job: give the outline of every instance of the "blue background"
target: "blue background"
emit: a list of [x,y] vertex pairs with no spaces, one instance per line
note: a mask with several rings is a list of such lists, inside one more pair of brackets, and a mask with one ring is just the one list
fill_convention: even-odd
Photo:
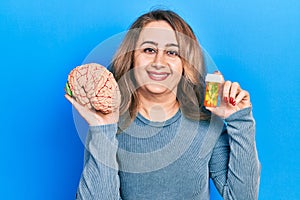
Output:
[[[72,116],[72,107],[64,98],[64,85],[69,71],[74,67],[81,64],[94,47],[111,36],[126,30],[138,16],[154,7],[167,8],[172,9],[182,16],[193,28],[202,45],[209,53],[226,79],[239,82],[246,90],[250,91],[257,125],[257,143],[262,170],[260,193],[259,200],[282,199],[294,200],[300,197],[299,152],[300,148],[299,113],[300,23],[300,1],[296,0],[281,1],[277,0],[227,1],[223,0],[215,1],[166,1],[162,3],[156,0],[140,1],[121,1],[111,0],[104,3],[98,0],[86,1],[7,0],[0,3],[0,23],[1,73],[0,84],[1,88],[0,151],[1,160],[0,189],[0,199],[73,199],[82,170],[83,156],[83,146],[75,128]],[[213,190],[212,199],[220,199]]]

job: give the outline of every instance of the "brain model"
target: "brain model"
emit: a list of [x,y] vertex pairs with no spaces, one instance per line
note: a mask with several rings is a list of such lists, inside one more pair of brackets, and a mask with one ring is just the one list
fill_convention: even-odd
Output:
[[110,113],[117,103],[117,99],[118,85],[115,80],[111,72],[110,72],[104,67],[98,64],[94,63],[90,63],[79,66],[75,68],[69,73],[68,77],[68,81],[66,85],[66,92],[80,103],[85,106],[91,109],[93,108],[98,111],[100,111],[105,114]]

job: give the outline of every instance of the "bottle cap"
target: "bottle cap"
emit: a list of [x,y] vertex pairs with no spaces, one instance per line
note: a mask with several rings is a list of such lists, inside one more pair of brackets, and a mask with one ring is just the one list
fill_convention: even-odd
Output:
[[223,75],[215,74],[207,74],[205,80],[207,82],[213,82],[222,83],[222,79],[223,81],[222,76]]

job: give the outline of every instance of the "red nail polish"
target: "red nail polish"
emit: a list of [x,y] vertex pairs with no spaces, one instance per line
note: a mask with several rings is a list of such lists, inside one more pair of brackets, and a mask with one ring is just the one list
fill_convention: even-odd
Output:
[[236,104],[235,100],[234,102],[233,100],[232,105],[235,106]]
[[227,103],[228,103],[228,98],[226,97],[224,97],[224,102]]
[[230,101],[228,101],[232,104],[234,100],[233,97],[230,97]]

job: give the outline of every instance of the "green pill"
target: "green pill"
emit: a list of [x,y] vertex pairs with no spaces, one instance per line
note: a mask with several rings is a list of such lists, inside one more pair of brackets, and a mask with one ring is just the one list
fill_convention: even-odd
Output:
[[69,86],[68,81],[66,84],[65,90],[66,88],[66,93],[70,96],[72,96],[72,92]]

